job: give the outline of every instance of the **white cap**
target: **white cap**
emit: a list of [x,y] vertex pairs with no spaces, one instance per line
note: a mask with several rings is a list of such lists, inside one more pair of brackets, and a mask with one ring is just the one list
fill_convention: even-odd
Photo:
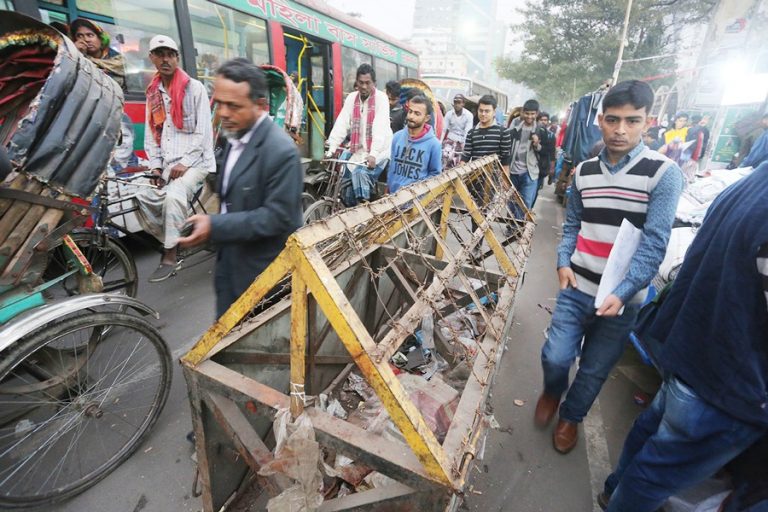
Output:
[[156,35],[150,40],[149,47],[149,51],[151,52],[159,48],[168,48],[173,50],[179,52],[178,46],[175,41],[171,38],[167,36],[163,35]]

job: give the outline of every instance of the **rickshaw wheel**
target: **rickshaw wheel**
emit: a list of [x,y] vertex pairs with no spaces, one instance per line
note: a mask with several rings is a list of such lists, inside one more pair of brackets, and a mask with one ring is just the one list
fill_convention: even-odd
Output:
[[96,484],[129,457],[142,443],[156,422],[167,399],[171,383],[172,366],[170,352],[157,330],[144,320],[134,315],[117,312],[99,312],[78,315],[48,325],[10,346],[0,363],[0,509],[45,505],[69,498]]

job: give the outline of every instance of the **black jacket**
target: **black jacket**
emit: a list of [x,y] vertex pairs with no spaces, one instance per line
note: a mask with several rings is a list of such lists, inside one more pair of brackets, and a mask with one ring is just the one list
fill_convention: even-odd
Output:
[[223,171],[230,149],[229,143],[224,149],[217,180],[217,189],[220,193],[221,201],[227,205],[227,214],[211,215],[211,241],[219,249],[215,281],[217,297],[217,311],[221,314],[281,252],[288,237],[302,225],[302,207],[303,173],[297,148],[289,136],[269,119],[265,119],[257,128],[231,171],[226,192],[221,194]]
[[394,108],[390,108],[390,126],[393,134],[402,129],[406,126],[406,112],[403,107],[398,105],[398,106]]

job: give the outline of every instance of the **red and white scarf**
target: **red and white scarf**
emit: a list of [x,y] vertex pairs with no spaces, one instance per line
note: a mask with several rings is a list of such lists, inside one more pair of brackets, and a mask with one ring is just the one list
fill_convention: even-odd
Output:
[[[159,73],[156,73],[146,90],[147,120],[155,141],[159,145],[161,141],[162,129],[167,115],[165,111],[162,95],[159,89],[161,78]],[[174,125],[179,129],[183,129],[183,102],[187,85],[190,79],[188,74],[179,68],[175,72],[167,91],[171,99],[171,118]]]
[[364,148],[366,152],[370,152],[372,141],[373,124],[375,115],[375,100],[376,92],[374,89],[368,97],[366,123],[366,134],[365,149],[360,142],[360,124],[362,116],[362,103],[358,92],[355,98],[352,115],[350,139],[350,149],[353,154]]

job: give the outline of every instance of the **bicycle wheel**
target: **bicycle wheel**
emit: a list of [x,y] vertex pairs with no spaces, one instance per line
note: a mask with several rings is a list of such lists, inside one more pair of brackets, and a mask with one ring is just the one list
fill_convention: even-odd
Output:
[[138,448],[155,423],[166,401],[171,383],[172,366],[169,350],[156,329],[140,317],[118,312],[99,312],[75,316],[45,327],[10,347],[0,362],[0,509],[43,505],[69,498],[85,490],[105,477]]
[[[133,297],[137,296],[139,279],[136,265],[133,257],[121,241],[107,235],[103,236],[94,231],[81,231],[70,235],[92,267],[93,273],[101,278],[104,293],[112,293],[117,292]],[[62,274],[70,268],[63,248],[60,244],[52,250],[46,272],[46,279],[52,279]],[[81,275],[75,274],[64,279],[58,287],[53,287],[48,290],[53,299],[80,294]]]
[[314,203],[318,200],[313,194],[305,191],[303,192],[301,197],[302,205],[302,210],[305,211]]
[[332,200],[322,199],[315,202],[306,209],[303,216],[304,224],[307,225],[311,223],[328,217],[334,213],[335,204]]

